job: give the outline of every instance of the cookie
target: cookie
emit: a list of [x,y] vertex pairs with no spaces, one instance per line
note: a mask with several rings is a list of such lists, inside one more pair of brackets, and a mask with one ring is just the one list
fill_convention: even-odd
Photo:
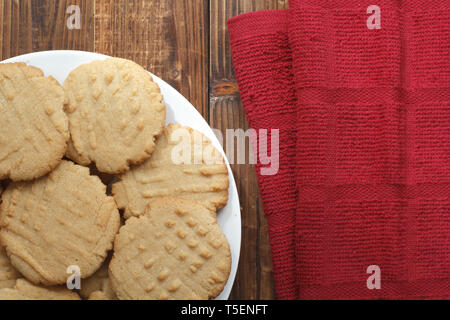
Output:
[[63,286],[43,287],[36,286],[24,279],[18,279],[15,284],[13,288],[6,288],[0,289],[0,300],[80,300],[78,294],[69,290]]
[[54,169],[60,162],[66,151],[66,145],[69,138],[68,119],[64,111],[64,90],[53,77],[45,77],[40,69],[21,63],[0,64],[0,180],[8,178],[14,181],[30,180],[41,177]]
[[154,149],[156,137],[160,134],[165,122],[165,109],[159,87],[152,79],[149,73],[132,61],[118,58],[109,58],[102,61],[96,61],[82,65],[71,72],[64,83],[67,100],[65,108],[69,118],[71,139],[67,156],[76,162],[85,166],[94,162],[100,172],[112,174],[121,173],[129,169],[129,164],[138,164],[149,158]]
[[22,277],[19,272],[17,272],[11,264],[8,257],[7,257],[6,253],[2,247],[0,247],[0,289],[5,288],[13,288],[15,284],[17,279]]
[[48,175],[32,182],[11,183],[2,195],[3,201],[0,207],[0,241],[5,248],[12,265],[26,278],[34,284],[54,285],[67,283],[67,268],[74,265],[80,268],[82,278],[88,277],[98,270],[112,248],[113,240],[118,230],[120,222],[120,217],[113,198],[106,195],[106,188],[98,178],[89,174],[89,169],[75,164],[69,161],[63,161],[58,167]]
[[139,166],[133,167],[130,171],[118,176],[120,181],[112,185],[112,193],[120,209],[125,209],[124,218],[142,215],[148,203],[155,198],[163,196],[172,196],[179,197],[200,202],[211,210],[217,210],[226,205],[228,198],[228,189],[229,183],[227,167],[221,154],[214,148],[209,140],[202,134],[190,128],[173,124],[164,128],[162,135],[157,140],[155,150],[151,158]]
[[145,214],[139,217],[130,217],[121,229],[115,240],[114,254],[109,267],[109,275],[114,290],[119,299],[134,299],[138,300],[161,299],[209,299],[214,298],[222,292],[230,273],[231,263],[231,255],[229,245],[217,222],[216,214],[200,204],[189,200],[170,197],[162,197],[150,203]]
[[82,280],[81,284],[81,288],[79,293],[82,298],[92,300],[118,300],[112,288],[109,278],[108,272],[108,268],[110,260],[108,259],[98,271],[90,277]]

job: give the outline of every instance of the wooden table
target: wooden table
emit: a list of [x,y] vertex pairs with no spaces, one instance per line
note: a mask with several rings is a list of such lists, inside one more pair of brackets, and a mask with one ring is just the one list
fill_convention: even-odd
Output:
[[[0,50],[1,60],[18,55],[35,51],[65,49],[85,50],[134,60],[166,81],[183,94],[198,110],[213,128],[218,128],[225,133],[225,129],[248,128],[234,75],[225,20],[240,13],[265,9],[278,9],[287,8],[288,0],[63,0],[0,0]],[[266,223],[260,199],[253,165],[232,165],[239,192],[242,211],[242,241],[240,265],[232,293],[231,299],[275,299],[271,262]],[[80,29],[69,29],[67,22],[76,11],[67,10],[72,4],[80,8]]]

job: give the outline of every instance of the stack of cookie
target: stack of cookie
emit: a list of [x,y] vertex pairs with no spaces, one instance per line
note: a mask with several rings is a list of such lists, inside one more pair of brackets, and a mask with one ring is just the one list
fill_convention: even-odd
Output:
[[[228,172],[223,158],[206,137],[193,129],[174,124],[165,126],[166,109],[158,86],[143,68],[131,61],[115,58],[85,64],[72,71],[62,87],[53,77],[45,77],[41,70],[21,63],[0,64],[0,137],[0,214],[0,299],[81,299],[156,299],[212,299],[221,293],[228,279],[231,266],[230,247],[217,222],[216,211],[226,205],[228,197]],[[69,290],[65,284],[77,277],[82,278],[79,290]]]

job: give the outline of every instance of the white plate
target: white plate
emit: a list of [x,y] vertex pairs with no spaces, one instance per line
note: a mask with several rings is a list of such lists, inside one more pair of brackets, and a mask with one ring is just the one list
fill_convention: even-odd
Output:
[[[18,56],[1,62],[24,62],[30,65],[35,66],[43,70],[46,75],[50,75],[57,79],[62,84],[69,73],[75,68],[82,64],[88,63],[94,60],[104,60],[107,56],[95,53],[79,51],[65,51],[45,51]],[[232,259],[232,267],[229,279],[223,291],[217,298],[223,300],[228,299],[230,293],[233,285],[237,269],[240,254],[241,232],[241,226],[240,205],[236,185],[228,160],[226,160],[228,168],[230,184],[229,189],[229,198],[227,206],[220,210],[218,214],[218,219],[220,227],[226,236],[230,244]],[[191,127],[205,134],[222,153],[226,159],[223,149],[215,135],[207,123],[196,109],[181,94],[168,84],[159,78],[152,74],[154,81],[160,86],[167,109],[167,123],[177,123]]]

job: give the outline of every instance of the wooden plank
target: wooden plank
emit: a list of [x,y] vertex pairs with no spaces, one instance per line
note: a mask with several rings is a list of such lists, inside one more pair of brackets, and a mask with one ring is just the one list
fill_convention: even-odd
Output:
[[[1,59],[5,59],[10,57],[32,52],[45,50],[72,49],[93,51],[93,26],[92,22],[93,12],[93,2],[89,0],[61,0],[57,1],[21,0],[4,0],[0,2],[0,16],[3,22],[0,25],[0,31]],[[79,5],[81,14],[81,30],[69,30],[66,26],[66,22],[69,17],[65,10],[71,5]]]
[[205,119],[208,119],[209,111],[209,105],[208,88],[209,84],[208,63],[209,42],[208,33],[208,20],[209,14],[207,1],[203,0],[172,0],[173,6],[172,8],[176,42],[177,64],[172,71],[172,76],[180,81],[182,90],[181,93],[185,95],[192,104],[198,109]]
[[[19,30],[19,24],[18,13],[20,5],[19,1],[4,0],[2,3],[2,7],[1,11],[3,24],[2,25],[2,60],[16,55],[20,52],[18,48],[20,41],[26,39],[20,39]],[[22,35],[25,34],[25,30],[31,31],[31,20],[29,20],[27,14],[27,18],[22,26]]]
[[95,0],[95,48],[97,52],[119,57],[127,58],[135,61],[166,81],[183,94],[204,116],[208,116],[208,97],[206,93],[208,90],[207,55],[207,2],[200,0],[165,0],[155,1]]
[[[227,19],[242,13],[266,9],[285,9],[288,5],[288,0],[262,0],[258,1],[248,0],[235,0],[231,1],[215,0],[210,0],[210,125],[221,130],[225,134],[225,129],[236,128],[248,129],[248,125],[245,119],[245,114],[239,96],[238,87],[234,75],[226,23]],[[242,210],[242,233],[241,260],[235,284],[231,295],[231,299],[272,299],[276,298],[273,284],[270,248],[268,240],[267,225],[258,193],[256,175],[252,165],[232,165],[238,187]]]

